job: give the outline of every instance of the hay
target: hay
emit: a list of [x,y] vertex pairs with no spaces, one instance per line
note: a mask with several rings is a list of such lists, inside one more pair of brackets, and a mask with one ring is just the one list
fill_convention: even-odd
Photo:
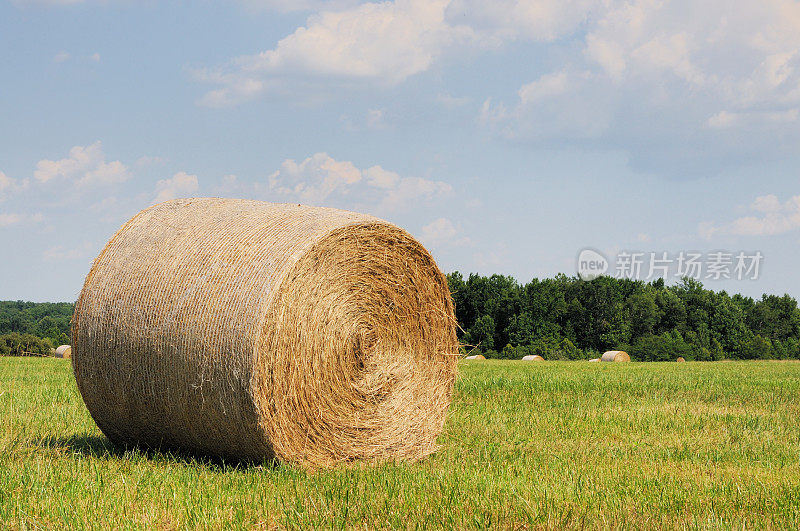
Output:
[[54,356],[58,358],[70,359],[72,356],[72,349],[70,345],[62,345],[55,349]]
[[416,460],[434,452],[453,392],[458,355],[454,313],[447,282],[427,251],[402,229],[370,216],[332,209],[228,199],[171,200],[141,212],[120,229],[93,264],[77,303],[73,321],[74,373],[84,401],[101,430],[115,443],[178,449],[236,459],[260,461],[275,458],[314,469],[354,460]]
[[593,358],[595,359],[590,359],[589,362],[599,362],[602,360],[599,358]]
[[479,354],[478,355],[474,355],[466,356],[465,359],[468,360],[484,360],[486,359],[483,355]]
[[545,361],[543,357],[538,355],[527,355],[522,358],[523,361]]
[[678,357],[675,362],[682,363],[686,361],[685,358],[681,357]]
[[630,362],[630,356],[626,352],[622,351],[606,351],[600,359],[603,362]]

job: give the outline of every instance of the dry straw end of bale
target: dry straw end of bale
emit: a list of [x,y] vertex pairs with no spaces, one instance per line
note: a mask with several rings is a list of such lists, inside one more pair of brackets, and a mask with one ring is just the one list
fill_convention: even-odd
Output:
[[622,351],[606,351],[600,359],[603,362],[630,362],[630,356],[626,352]]
[[83,399],[101,430],[115,443],[170,448],[237,459],[261,461],[272,458],[310,468],[328,467],[355,460],[415,460],[435,452],[453,390],[458,356],[455,319],[446,279],[425,249],[402,229],[374,217],[340,210],[229,199],[194,199],[167,201],[141,212],[120,229],[96,260],[86,280],[73,317],[74,373]]
[[676,360],[676,362],[680,363],[684,363],[686,361],[685,358],[681,357],[678,357]]

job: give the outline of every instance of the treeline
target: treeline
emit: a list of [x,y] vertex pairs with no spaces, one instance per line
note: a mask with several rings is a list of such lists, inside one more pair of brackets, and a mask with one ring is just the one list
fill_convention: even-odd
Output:
[[74,304],[70,303],[38,303],[18,301],[0,301],[0,335],[14,334],[35,336],[41,339],[46,339],[54,345],[69,344],[70,325]]
[[43,339],[31,334],[20,334],[15,332],[0,335],[0,356],[46,356],[50,355],[54,345],[50,339]]
[[457,271],[448,275],[460,327],[459,338],[469,348],[493,358],[518,358],[528,354],[539,354],[548,359],[586,359],[608,350],[625,350],[637,361],[667,361],[682,356],[688,360],[751,359],[775,359],[800,358],[800,312],[795,299],[789,296],[764,295],[760,300],[708,290],[697,280],[685,277],[676,285],[666,286],[662,278],[649,283],[603,276],[589,282],[559,274],[553,279],[534,280],[524,285],[507,276],[495,275],[488,277],[472,274],[466,279]]
[[[563,275],[521,284],[509,276],[493,275],[488,277],[472,274],[466,279],[458,271],[447,276],[455,304],[461,343],[488,357],[512,359],[535,353],[549,359],[584,359],[597,356],[607,350],[625,350],[638,361],[668,361],[681,356],[689,360],[750,359],[800,359],[800,310],[795,299],[789,296],[765,295],[758,299],[708,290],[698,281],[686,277],[675,285],[667,286],[661,278],[650,283],[602,276],[589,282]],[[74,305],[70,303],[35,303],[16,301],[0,301],[0,354],[43,353],[51,347],[69,343],[69,328]]]

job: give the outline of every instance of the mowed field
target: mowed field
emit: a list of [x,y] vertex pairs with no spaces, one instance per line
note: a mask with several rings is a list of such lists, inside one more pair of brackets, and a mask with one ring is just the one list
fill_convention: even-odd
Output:
[[643,527],[656,528],[800,528],[800,363],[774,362],[595,364],[584,362],[529,363],[513,361],[462,362],[455,396],[437,455],[416,464],[359,465],[311,474],[289,466],[237,466],[164,453],[120,450],[110,445],[92,421],[77,392],[68,360],[0,358],[0,528],[295,528],[409,528],[424,527],[479,528]]

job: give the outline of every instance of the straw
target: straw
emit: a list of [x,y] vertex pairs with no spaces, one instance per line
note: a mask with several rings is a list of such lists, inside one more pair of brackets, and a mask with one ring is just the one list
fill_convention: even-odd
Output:
[[172,200],[144,210],[119,230],[96,260],[86,280],[73,317],[73,365],[78,387],[93,418],[113,443],[172,448],[245,460],[276,459],[312,468],[327,467],[354,460],[417,460],[435,451],[453,390],[458,354],[454,313],[446,280],[427,251],[404,230],[371,216],[332,209],[228,199]]

